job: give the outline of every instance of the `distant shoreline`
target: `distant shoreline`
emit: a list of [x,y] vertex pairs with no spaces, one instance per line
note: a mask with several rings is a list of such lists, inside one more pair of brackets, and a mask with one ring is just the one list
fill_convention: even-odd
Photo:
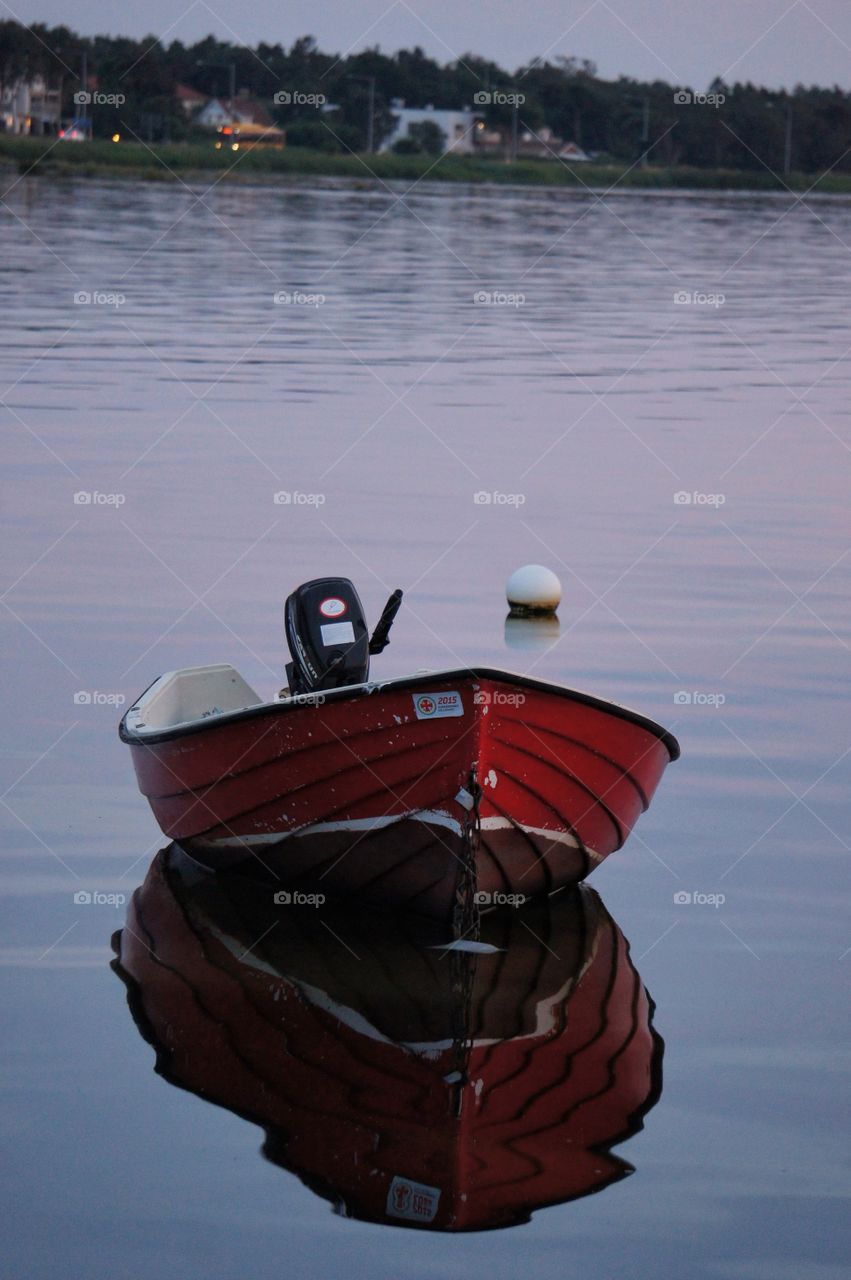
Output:
[[584,162],[570,165],[552,161],[523,160],[511,163],[465,156],[402,155],[383,153],[360,157],[353,154],[326,153],[297,148],[246,151],[238,157],[202,143],[145,145],[133,142],[59,142],[50,138],[0,136],[0,164],[17,167],[19,174],[58,179],[70,177],[121,177],[153,181],[177,181],[219,174],[222,181],[275,183],[298,177],[335,177],[360,180],[367,184],[402,180],[473,184],[604,190],[608,189],[772,192],[851,195],[851,174],[808,175],[794,172],[785,180],[765,170],[706,169],[693,167],[633,166]]

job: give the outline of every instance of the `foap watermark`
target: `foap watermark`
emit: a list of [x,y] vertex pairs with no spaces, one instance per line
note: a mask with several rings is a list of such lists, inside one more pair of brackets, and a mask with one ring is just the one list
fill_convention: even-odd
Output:
[[317,308],[325,304],[327,297],[321,293],[312,293],[296,289],[294,290],[280,290],[275,292],[273,296],[274,305],[310,306]]
[[104,306],[116,309],[126,304],[126,296],[120,292],[97,290],[92,291],[83,290],[74,292],[74,305]]
[[489,706],[493,705],[512,706],[518,707],[524,705],[526,700],[526,693],[503,690],[495,690],[491,691],[479,689],[473,692],[473,705]]
[[327,104],[327,96],[321,93],[309,92],[298,90],[278,90],[273,95],[273,100],[276,105],[292,105],[314,107],[321,107]]
[[718,508],[726,504],[726,495],[722,493],[709,493],[698,491],[676,491],[673,496],[674,504],[680,506],[684,505],[705,506]]
[[690,905],[703,906],[711,906],[717,909],[726,902],[726,896],[722,893],[706,893],[698,891],[676,891],[673,895],[674,904],[680,906]]
[[526,295],[518,292],[506,292],[498,290],[478,290],[473,295],[473,304],[484,306],[500,306],[517,308],[524,305],[526,301]]
[[96,690],[91,691],[85,690],[77,690],[73,696],[73,702],[77,707],[85,705],[119,707],[125,703],[126,699],[124,695],[119,693],[108,693]]
[[526,495],[522,493],[508,493],[496,490],[494,491],[478,491],[473,494],[473,502],[477,505],[512,506],[519,507],[526,503]]
[[126,500],[126,495],[119,493],[106,493],[98,491],[76,491],[73,497],[74,505],[81,506],[85,505],[122,507]]
[[726,102],[726,95],[722,93],[694,93],[688,90],[678,90],[673,93],[673,100],[676,105],[707,105],[717,109]]
[[474,901],[477,906],[507,906],[517,908],[523,905],[526,901],[526,895],[518,893],[514,894],[502,892],[477,891],[474,895]]
[[727,699],[725,694],[718,692],[707,692],[696,690],[692,691],[680,690],[673,694],[673,701],[675,705],[709,706],[717,709],[725,705]]
[[117,908],[123,906],[126,902],[126,895],[122,893],[108,893],[97,890],[77,890],[72,897],[75,906],[108,906]]
[[296,890],[281,890],[274,893],[273,898],[275,905],[296,906],[307,906],[318,907],[324,905],[327,897],[321,893],[307,893]]
[[693,306],[719,308],[726,303],[726,295],[719,292],[705,292],[698,290],[679,290],[674,292],[673,299],[674,305],[688,305]]
[[126,95],[119,93],[105,93],[98,91],[77,90],[73,95],[73,101],[77,105],[123,106],[126,102]]
[[312,506],[317,508],[324,505],[326,501],[326,495],[322,493],[309,493],[298,491],[278,491],[273,496],[274,505]]
[[322,693],[309,693],[291,694],[287,693],[286,696],[288,700],[297,705],[302,706],[310,706],[319,707],[325,704],[326,699],[326,695]]
[[522,106],[526,100],[526,95],[517,91],[481,90],[474,93],[473,102],[475,106],[497,105],[502,106]]

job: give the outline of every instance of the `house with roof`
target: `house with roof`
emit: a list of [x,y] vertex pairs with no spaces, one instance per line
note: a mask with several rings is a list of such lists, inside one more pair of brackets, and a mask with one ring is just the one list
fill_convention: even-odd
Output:
[[233,104],[211,98],[194,118],[195,123],[219,135],[215,145],[218,150],[227,147],[236,150],[245,147],[259,146],[281,148],[286,143],[286,131],[275,125],[265,106],[245,95],[238,95]]
[[482,115],[471,110],[436,109],[431,103],[424,108],[408,108],[403,99],[394,99],[389,106],[394,120],[394,130],[384,138],[379,149],[383,152],[392,149],[397,142],[409,136],[411,126],[431,122],[439,128],[445,139],[444,151],[470,155],[474,149],[473,135]]
[[191,117],[204,108],[208,101],[207,95],[179,82],[175,87],[175,97],[182,111],[187,117]]
[[579,162],[590,162],[591,158],[585,151],[574,142],[566,142],[558,152],[558,157],[563,160],[567,160]]
[[274,129],[274,121],[264,105],[244,92],[240,92],[233,101],[214,98],[205,101],[204,105],[194,118],[195,123],[205,128],[218,129],[226,124],[235,125],[255,125],[267,129]]
[[218,98],[212,98],[207,100],[204,106],[194,117],[194,122],[201,127],[212,129],[217,129],[225,124],[229,124],[233,118],[233,110]]

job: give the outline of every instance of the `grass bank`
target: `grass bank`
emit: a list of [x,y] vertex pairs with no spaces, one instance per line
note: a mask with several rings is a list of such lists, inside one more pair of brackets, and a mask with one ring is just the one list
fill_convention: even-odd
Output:
[[830,173],[821,177],[795,173],[784,182],[763,169],[755,171],[651,166],[630,168],[623,163],[583,163],[569,167],[554,161],[523,160],[512,164],[473,157],[448,156],[436,162],[434,156],[382,154],[363,157],[290,148],[282,150],[248,150],[237,155],[228,151],[216,151],[212,144],[155,144],[150,148],[135,142],[96,141],[80,144],[0,135],[0,163],[37,177],[129,177],[170,182],[199,175],[220,173],[229,182],[283,181],[300,176],[325,176],[364,180],[413,181],[426,177],[433,182],[571,187],[657,189],[781,191],[787,188],[824,194],[851,194],[851,174]]

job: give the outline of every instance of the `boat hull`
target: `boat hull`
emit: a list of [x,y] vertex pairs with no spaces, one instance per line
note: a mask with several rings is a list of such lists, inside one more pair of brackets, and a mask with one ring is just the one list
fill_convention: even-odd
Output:
[[371,905],[406,906],[433,916],[451,915],[462,892],[476,896],[480,906],[498,905],[502,896],[533,898],[585,879],[601,860],[622,846],[677,751],[676,741],[651,721],[580,693],[498,672],[464,670],[339,691],[312,702],[266,704],[201,725],[153,734],[122,733],[131,748],[138,781],[164,833],[209,867],[227,867],[242,862],[286,885],[352,897]]

